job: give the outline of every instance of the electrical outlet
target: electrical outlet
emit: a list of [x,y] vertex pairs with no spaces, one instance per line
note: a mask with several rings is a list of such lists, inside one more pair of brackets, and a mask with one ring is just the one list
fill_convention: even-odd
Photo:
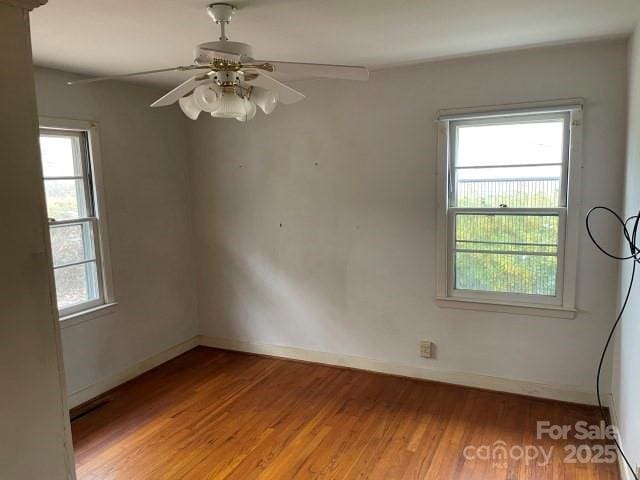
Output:
[[420,344],[420,356],[426,358],[432,358],[432,342],[428,341],[421,341]]

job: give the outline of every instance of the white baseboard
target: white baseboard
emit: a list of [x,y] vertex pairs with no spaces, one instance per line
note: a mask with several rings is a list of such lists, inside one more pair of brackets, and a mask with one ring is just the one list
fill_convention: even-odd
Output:
[[188,340],[172,347],[130,366],[124,370],[108,377],[101,381],[72,393],[67,398],[67,404],[70,409],[96,397],[148,371],[194,348],[199,345],[199,337],[196,336]]
[[[611,394],[609,398],[608,406],[611,418],[611,422],[616,428],[619,432],[619,418],[617,412],[615,400],[614,396]],[[635,480],[631,471],[630,471],[621,455],[618,455],[618,462],[620,473],[620,478],[623,480]],[[617,440],[620,446],[624,450],[623,440],[619,434]]]
[[537,383],[469,373],[439,370],[397,363],[382,361],[363,357],[326,352],[286,346],[264,344],[206,336],[200,336],[200,344],[205,346],[285,358],[397,375],[485,389],[518,394],[582,404],[595,405],[596,401],[594,393],[555,385],[548,385]]
[[564,387],[462,372],[439,370],[411,365],[377,360],[363,357],[326,352],[286,346],[265,344],[206,336],[195,337],[135,364],[101,381],[72,393],[68,397],[68,407],[72,408],[92,399],[129,380],[200,345],[211,347],[337,366],[409,377],[484,389],[590,405],[596,404],[593,393]]

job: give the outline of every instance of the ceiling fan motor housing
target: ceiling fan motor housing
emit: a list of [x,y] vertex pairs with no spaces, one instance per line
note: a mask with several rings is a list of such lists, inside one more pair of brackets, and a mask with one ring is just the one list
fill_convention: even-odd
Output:
[[[250,45],[241,42],[227,41],[215,41],[201,44],[196,47],[194,51],[195,63],[199,65],[208,65],[212,63],[216,60],[226,60],[233,63],[242,62],[246,62],[252,60],[252,49]],[[221,57],[227,52],[228,57]]]

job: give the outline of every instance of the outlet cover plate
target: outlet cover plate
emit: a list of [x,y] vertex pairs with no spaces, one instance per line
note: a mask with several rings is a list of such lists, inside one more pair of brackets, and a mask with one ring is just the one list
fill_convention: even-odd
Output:
[[432,342],[428,341],[421,341],[420,344],[420,356],[424,358],[432,358]]

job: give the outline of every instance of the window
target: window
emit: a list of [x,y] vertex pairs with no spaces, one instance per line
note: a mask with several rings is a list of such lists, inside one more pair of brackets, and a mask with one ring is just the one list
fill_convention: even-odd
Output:
[[576,129],[579,125],[579,107],[538,108],[441,117],[442,149],[441,227],[443,231],[440,246],[446,251],[441,264],[438,297],[445,299],[511,305],[546,306],[553,308],[573,309],[573,284],[566,285],[575,279],[575,265],[568,265],[565,253],[576,246],[573,240],[568,244],[568,218],[575,210],[575,194],[570,187],[577,178],[574,172]]
[[108,295],[105,277],[105,259],[102,249],[104,235],[102,221],[99,213],[94,164],[91,157],[93,132],[91,125],[84,129],[77,128],[79,122],[74,122],[75,128],[65,128],[42,125],[40,131],[40,143],[43,177],[49,227],[58,309],[62,317],[98,307],[107,303]]

